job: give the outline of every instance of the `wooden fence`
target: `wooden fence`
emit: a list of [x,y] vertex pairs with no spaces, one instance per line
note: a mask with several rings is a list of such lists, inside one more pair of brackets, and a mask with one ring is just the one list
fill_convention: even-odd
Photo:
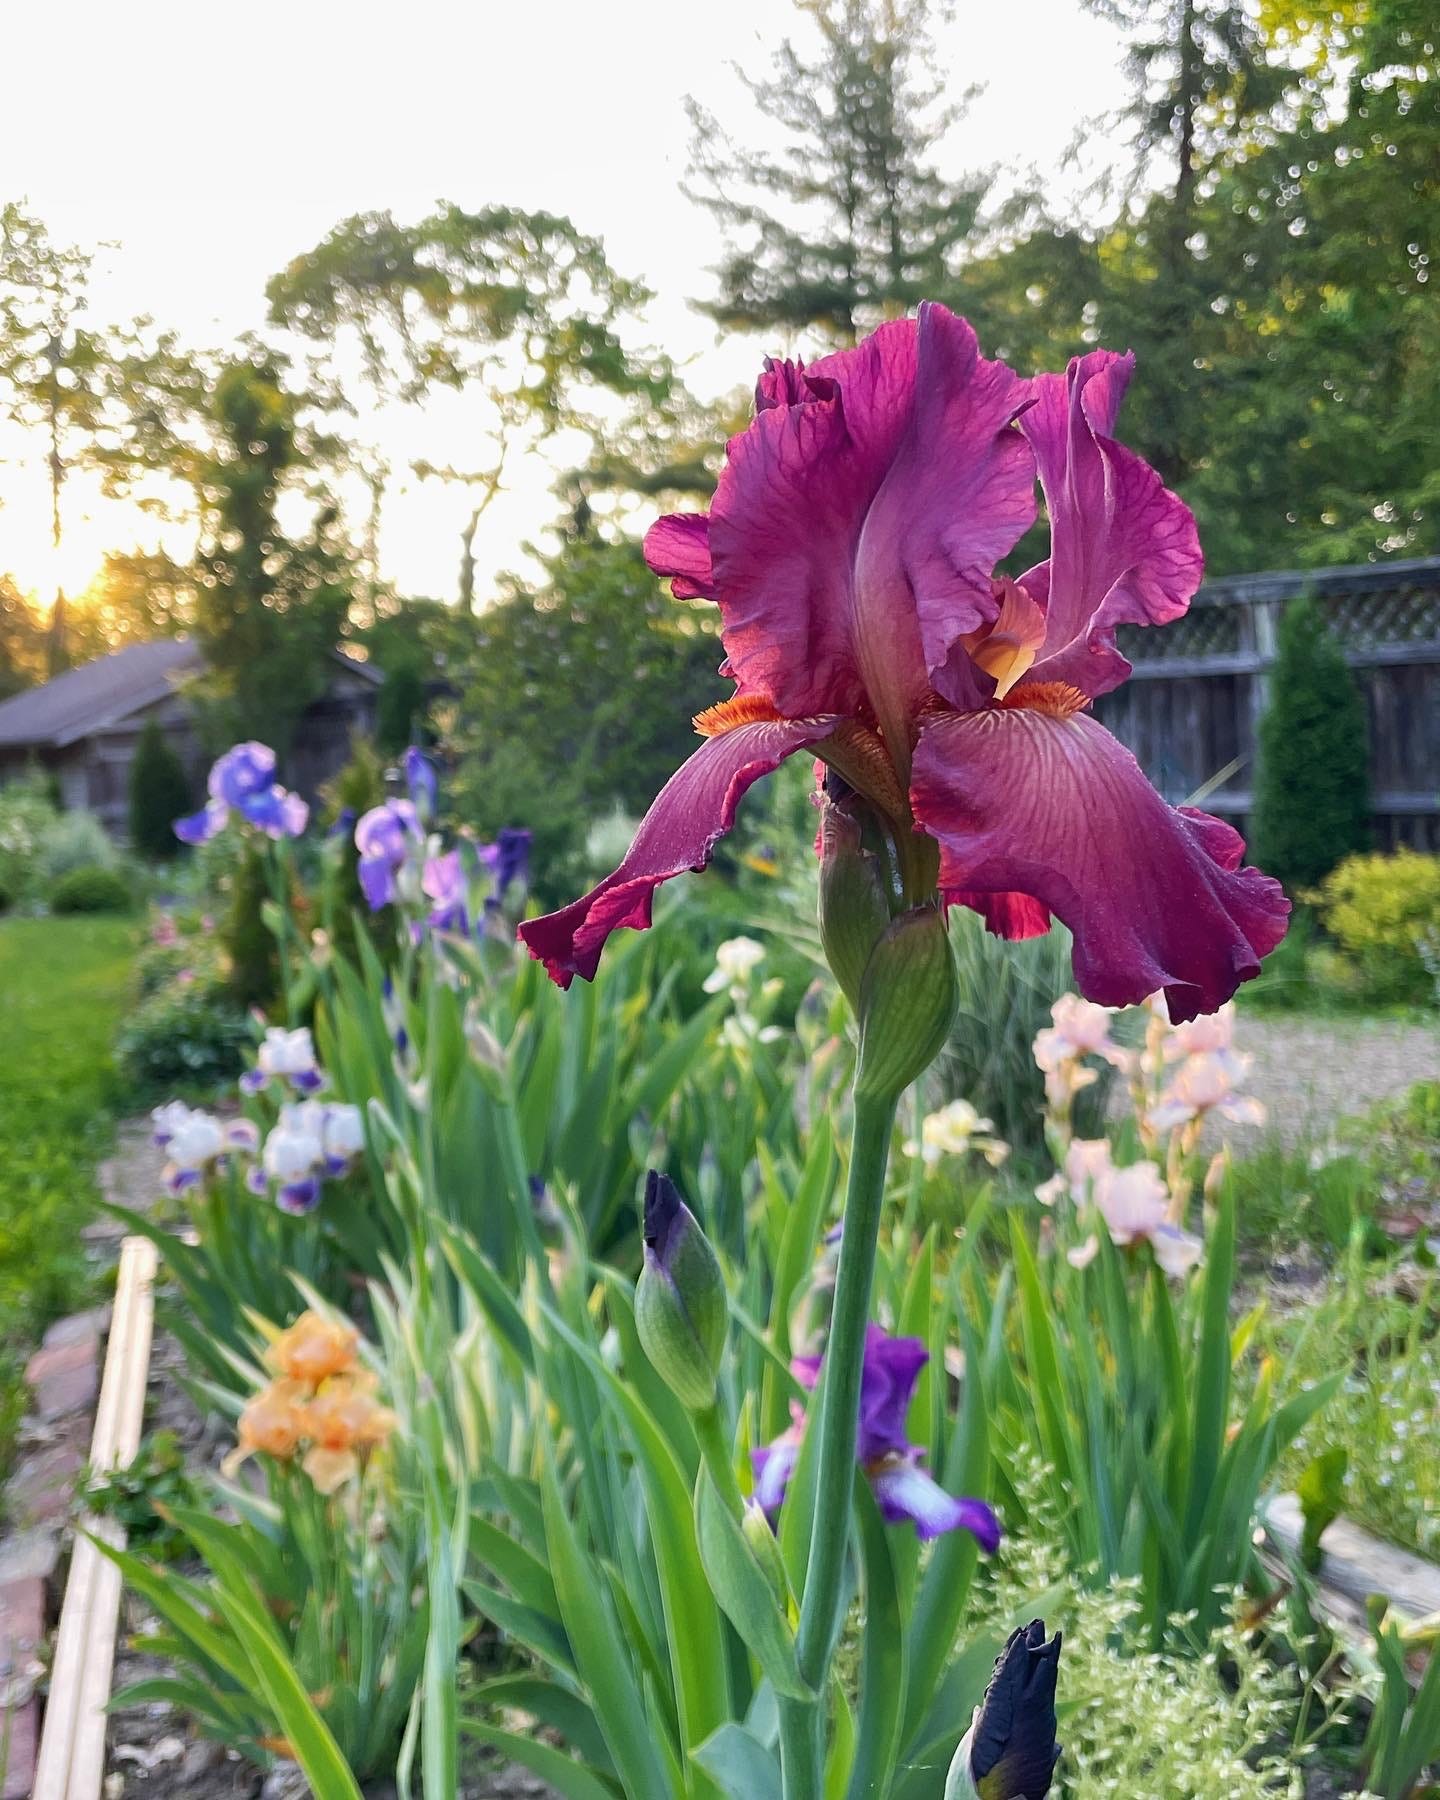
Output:
[[1121,627],[1118,644],[1134,666],[1130,680],[1097,703],[1096,714],[1133,752],[1166,799],[1180,803],[1206,790],[1198,803],[1248,832],[1255,764],[1255,727],[1265,704],[1279,618],[1287,601],[1305,592],[1317,599],[1364,695],[1369,727],[1371,802],[1377,844],[1440,851],[1440,557],[1385,564],[1251,575],[1207,582],[1184,618],[1160,629]]

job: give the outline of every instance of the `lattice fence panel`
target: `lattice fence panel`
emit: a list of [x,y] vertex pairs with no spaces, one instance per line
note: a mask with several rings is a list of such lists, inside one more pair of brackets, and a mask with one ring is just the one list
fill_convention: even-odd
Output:
[[1185,616],[1161,627],[1121,626],[1117,632],[1117,646],[1132,663],[1149,663],[1234,656],[1250,649],[1253,643],[1244,605],[1195,606]]

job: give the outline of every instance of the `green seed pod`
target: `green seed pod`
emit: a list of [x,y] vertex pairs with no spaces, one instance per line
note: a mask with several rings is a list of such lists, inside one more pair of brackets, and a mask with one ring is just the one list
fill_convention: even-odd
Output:
[[712,1247],[670,1179],[653,1170],[647,1174],[644,1207],[644,1263],[636,1292],[636,1322],[641,1342],[653,1366],[689,1410],[699,1411],[715,1403],[717,1375],[726,1337],[728,1310],[722,1273]]
[[945,920],[935,905],[924,905],[903,914],[890,925],[872,952],[863,978],[858,1010],[861,1034],[856,1096],[896,1097],[932,1063],[948,1036],[957,1004],[955,970]]
[[890,922],[878,857],[863,847],[860,823],[845,805],[828,798],[823,803],[820,831],[819,920],[821,939],[827,961],[852,1008],[858,1013],[863,975],[874,948]]

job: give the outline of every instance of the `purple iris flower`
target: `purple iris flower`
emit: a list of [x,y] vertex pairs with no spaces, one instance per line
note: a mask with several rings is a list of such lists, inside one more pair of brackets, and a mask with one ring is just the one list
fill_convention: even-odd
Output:
[[469,884],[459,849],[452,849],[444,854],[426,860],[421,884],[427,897],[434,903],[428,917],[428,924],[433,930],[469,935]]
[[359,854],[358,877],[371,911],[377,911],[394,902],[398,894],[398,876],[422,841],[415,805],[409,799],[392,799],[361,814],[355,828],[355,843]]
[[[905,1420],[920,1372],[930,1357],[921,1338],[894,1336],[872,1323],[867,1328],[862,1371],[856,1455],[887,1524],[910,1521],[923,1541],[957,1528],[967,1529],[988,1554],[997,1550],[1002,1531],[994,1511],[981,1500],[948,1495],[921,1466],[924,1450],[908,1442]],[[752,1454],[756,1478],[755,1497],[773,1523],[798,1458],[805,1417],[797,1405],[787,1432]],[[792,1372],[807,1389],[815,1388],[823,1359],[799,1356],[792,1361]]]
[[511,885],[517,886],[522,892],[528,888],[532,832],[526,828],[501,828],[494,843],[480,846],[478,853],[481,864],[491,876],[494,889],[486,903],[487,912],[498,911]]
[[417,747],[412,745],[404,753],[403,766],[409,797],[421,820],[427,822],[434,818],[438,804],[438,774],[434,763]]
[[307,803],[298,795],[278,785],[273,785],[240,801],[238,809],[248,821],[274,839],[301,836],[308,821],[309,809]]
[[191,845],[205,844],[226,826],[232,809],[272,838],[299,837],[306,827],[309,811],[306,801],[274,781],[276,758],[273,749],[254,740],[235,745],[212,764],[207,783],[210,798],[202,810],[174,822],[173,829],[180,840]]
[[236,744],[213,763],[207,782],[207,790],[211,798],[231,808],[241,809],[246,801],[274,785],[277,755],[270,747],[253,740]]
[[207,842],[223,828],[228,819],[229,809],[224,802],[212,800],[198,812],[174,821],[172,828],[179,841],[192,846],[198,846]]

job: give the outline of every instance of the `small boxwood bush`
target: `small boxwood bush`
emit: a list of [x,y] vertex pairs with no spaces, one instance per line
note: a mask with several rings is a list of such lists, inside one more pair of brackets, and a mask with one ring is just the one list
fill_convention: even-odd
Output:
[[133,904],[131,885],[118,870],[95,864],[87,864],[72,869],[53,883],[48,896],[51,909],[55,914],[116,913],[130,911]]
[[1375,854],[1349,857],[1327,877],[1319,893],[1322,924],[1353,968],[1362,997],[1378,1002],[1428,1005],[1435,997],[1423,949],[1440,927],[1440,858],[1403,848],[1388,856]]
[[183,974],[151,994],[132,1010],[116,1041],[116,1060],[121,1077],[137,1103],[167,1096],[176,1089],[208,1089],[234,1079],[244,1067],[244,1050],[253,1043],[253,1032],[244,1009],[233,1000],[223,980],[212,974],[196,974],[187,979]]

